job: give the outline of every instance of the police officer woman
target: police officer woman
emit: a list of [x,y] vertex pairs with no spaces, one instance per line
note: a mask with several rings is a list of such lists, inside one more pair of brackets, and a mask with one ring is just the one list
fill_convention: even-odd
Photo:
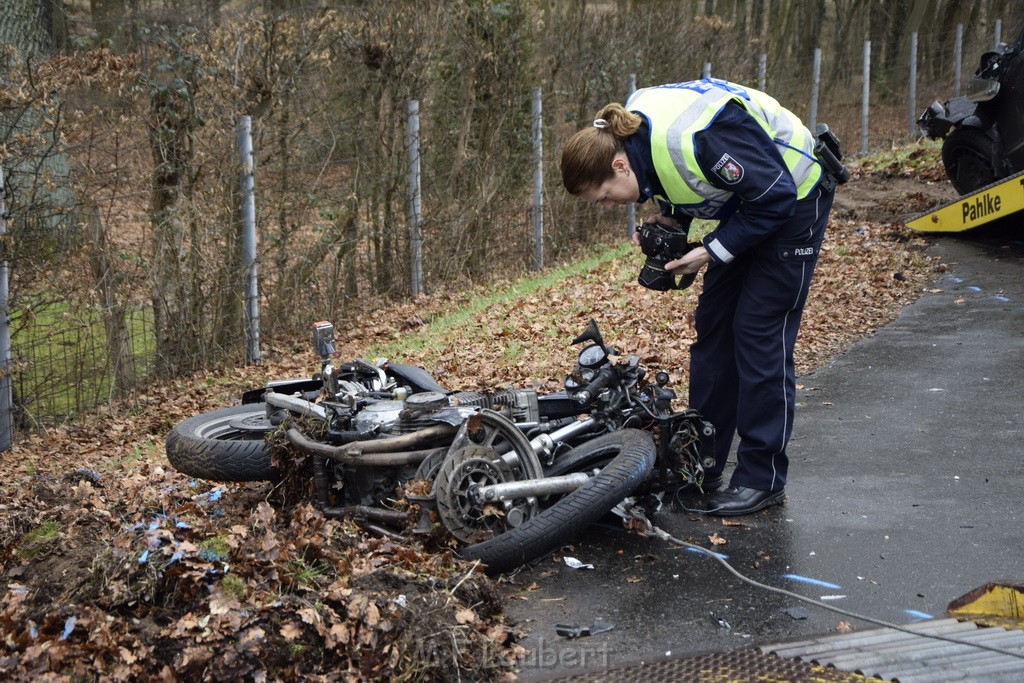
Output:
[[814,155],[814,138],[798,118],[765,93],[715,78],[640,89],[625,104],[610,103],[599,112],[592,126],[577,132],[561,150],[561,176],[568,193],[607,208],[654,199],[660,210],[646,220],[686,231],[694,217],[719,220],[718,226],[703,239],[703,244],[664,266],[677,275],[693,274],[707,265],[695,315],[697,339],[691,347],[689,404],[716,426],[716,465],[705,473],[702,487],[706,494],[719,489],[735,433],[739,435],[737,462],[728,487],[710,497],[707,512],[722,516],[742,516],[784,502],[788,465],[786,447],[792,431],[795,395],[794,344],[832,203],[835,181]]

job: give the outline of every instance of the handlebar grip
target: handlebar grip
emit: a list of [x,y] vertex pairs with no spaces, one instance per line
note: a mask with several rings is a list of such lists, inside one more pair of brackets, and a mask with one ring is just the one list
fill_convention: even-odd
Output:
[[597,376],[585,387],[581,390],[573,394],[573,399],[582,405],[585,405],[591,401],[593,397],[608,385],[615,377],[615,369],[610,365],[606,365],[598,371]]

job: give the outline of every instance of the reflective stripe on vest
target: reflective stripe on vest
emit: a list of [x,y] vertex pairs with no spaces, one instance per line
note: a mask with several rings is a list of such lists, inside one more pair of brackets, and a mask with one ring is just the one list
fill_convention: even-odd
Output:
[[821,177],[821,167],[813,155],[813,138],[801,121],[767,94],[717,79],[705,79],[698,81],[647,88],[636,91],[627,102],[626,108],[646,115],[650,121],[652,159],[667,196],[658,198],[687,209],[696,215],[711,216],[734,194],[711,185],[696,161],[694,142],[696,133],[706,129],[725,105],[732,100],[743,106],[774,141],[797,186],[797,199],[803,199],[814,189]]

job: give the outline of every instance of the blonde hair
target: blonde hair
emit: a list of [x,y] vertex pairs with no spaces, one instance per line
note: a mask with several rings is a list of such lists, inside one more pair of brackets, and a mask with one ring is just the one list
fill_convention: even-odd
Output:
[[623,141],[638,130],[642,121],[640,116],[630,112],[620,103],[610,103],[601,109],[596,115],[594,124],[575,133],[561,150],[560,163],[563,185],[571,195],[577,195],[589,188],[600,185],[611,178],[614,174],[611,164],[616,154],[624,152]]

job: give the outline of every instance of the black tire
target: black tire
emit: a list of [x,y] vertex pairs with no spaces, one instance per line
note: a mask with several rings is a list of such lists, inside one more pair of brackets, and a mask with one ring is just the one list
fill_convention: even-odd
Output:
[[592,523],[607,513],[643,482],[655,461],[655,445],[649,433],[633,429],[624,429],[596,438],[572,450],[580,460],[597,461],[612,456],[611,462],[585,484],[519,526],[486,541],[464,548],[460,554],[464,559],[481,561],[486,567],[487,573],[492,575],[509,571],[559,548],[575,538]]
[[983,131],[975,128],[955,128],[945,139],[942,146],[942,158],[946,174],[956,190],[962,195],[971,193],[1004,177],[1004,163],[997,141]]
[[[185,420],[174,427],[165,439],[167,458],[175,469],[190,476],[213,481],[273,481],[278,479],[278,470],[271,465],[271,453],[263,438],[267,430],[265,402],[224,408],[201,414]],[[254,423],[255,429],[245,429],[239,422],[248,419]]]

